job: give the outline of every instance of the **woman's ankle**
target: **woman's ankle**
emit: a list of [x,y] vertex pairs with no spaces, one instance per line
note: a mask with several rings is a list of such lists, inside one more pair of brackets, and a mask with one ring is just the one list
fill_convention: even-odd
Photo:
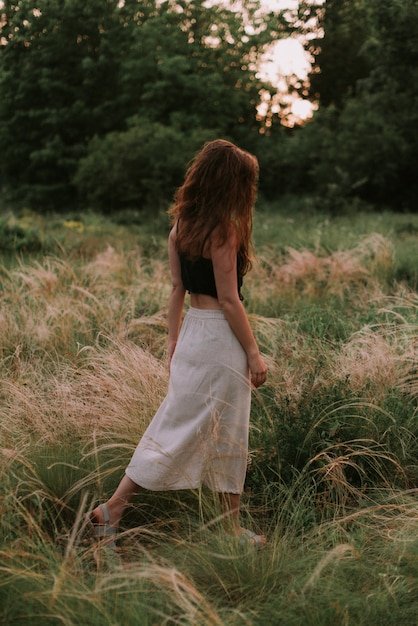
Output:
[[112,506],[109,501],[98,505],[92,512],[92,516],[96,524],[101,525],[108,525],[115,528],[118,526],[121,516],[116,512],[114,510]]

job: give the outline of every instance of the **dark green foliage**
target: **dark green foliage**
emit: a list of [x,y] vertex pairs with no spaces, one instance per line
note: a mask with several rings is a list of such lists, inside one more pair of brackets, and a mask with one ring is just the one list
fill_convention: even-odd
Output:
[[[415,169],[418,153],[418,69],[418,11],[415,0],[328,0],[322,5],[301,2],[296,12],[258,14],[258,1],[248,2],[238,11],[225,4],[209,7],[202,1],[167,0],[161,4],[153,0],[103,0],[55,2],[40,0],[35,5],[28,0],[3,2],[0,48],[0,177],[3,198],[11,201],[14,209],[26,206],[43,212],[92,207],[104,212],[166,209],[190,159],[204,140],[222,136],[257,154],[260,162],[260,195],[271,201],[284,193],[307,192],[321,199],[320,205],[335,212],[354,207],[353,200],[404,211],[416,211],[417,186]],[[306,126],[287,130],[281,127],[281,114],[269,112],[268,123],[256,117],[261,90],[274,91],[257,78],[257,67],[264,45],[295,31],[307,34],[316,15],[325,35],[306,38],[307,48],[314,58],[309,97],[319,102],[319,110]],[[292,90],[308,97],[308,85],[291,77]]]
[[[256,14],[257,3],[249,5],[240,14],[224,6],[208,8],[202,0],[187,2],[171,0],[161,3],[150,0],[103,0],[56,2],[38,0],[35,10],[28,0],[5,3],[0,52],[0,150],[3,156],[0,173],[5,189],[13,201],[41,210],[63,210],[77,201],[107,211],[169,201],[187,162],[203,140],[217,136],[231,138],[248,148],[257,134],[256,108],[262,83],[255,76],[257,59],[277,22],[276,17],[265,23]],[[253,25],[253,34],[249,33],[248,23]],[[92,172],[94,183],[87,179]]]
[[[417,481],[415,460],[417,452],[416,431],[414,424],[414,407],[395,390],[389,390],[384,405],[379,407],[351,396],[342,383],[337,383],[326,388],[315,380],[312,375],[312,390],[307,390],[297,406],[290,398],[279,405],[274,396],[274,388],[261,391],[262,403],[253,407],[253,417],[258,427],[252,431],[251,448],[255,450],[257,462],[250,468],[247,477],[247,487],[253,494],[262,493],[260,486],[269,482],[271,494],[281,492],[283,484],[298,493],[298,476],[304,476],[303,484],[306,489],[306,479],[311,480],[312,492],[319,506],[318,514],[326,514],[328,505],[331,515],[335,514],[335,507],[339,489],[345,488],[347,493],[359,493],[371,483],[383,486],[390,484],[403,488],[413,487]],[[333,463],[342,467],[337,480],[332,471]],[[404,471],[400,471],[398,460],[402,460]]]
[[320,14],[319,24],[324,30],[324,37],[315,39],[307,48],[315,57],[311,79],[311,97],[318,101],[319,109],[303,128],[296,129],[286,137],[268,146],[267,151],[271,156],[269,162],[261,156],[265,169],[271,163],[275,173],[268,171],[264,193],[270,200],[282,192],[308,192],[320,196],[322,207],[337,212],[353,206],[353,198],[376,207],[388,206],[399,211],[417,211],[418,186],[415,173],[418,151],[418,6],[414,0],[354,0],[327,0]]
[[[111,68],[103,59],[103,47],[109,49],[106,41],[111,27],[118,29],[112,34],[116,42],[124,31],[114,17],[112,3],[105,0],[87,3],[78,0],[62,3],[53,3],[43,0],[37,3],[37,9],[33,9],[33,3],[23,0],[16,3],[6,3],[6,22],[2,30],[4,44],[1,48],[0,87],[2,95],[0,110],[1,127],[0,144],[3,157],[2,174],[5,184],[13,193],[13,197],[42,210],[66,206],[74,197],[74,189],[71,184],[71,176],[78,159],[84,154],[86,137],[91,133],[102,132],[109,126],[109,110],[104,110],[105,101],[115,89]],[[126,37],[120,40],[120,46],[127,48]]]
[[108,213],[112,213],[123,208],[127,209],[145,205],[156,213],[167,204],[167,200],[172,197],[174,190],[181,182],[184,172],[184,165],[210,135],[198,130],[187,135],[169,126],[137,117],[130,128],[125,131],[109,133],[102,138],[94,137],[88,147],[87,155],[80,160],[75,179],[75,183],[81,194],[92,208]]
[[315,55],[315,60],[310,78],[310,92],[312,100],[319,99],[322,106],[327,107],[333,105],[340,107],[344,105],[348,97],[352,97],[356,92],[358,80],[367,77],[371,68],[371,60],[364,49],[364,45],[369,35],[369,28],[367,7],[363,0],[326,0],[322,6],[317,26],[323,30],[323,37],[310,42],[309,47],[311,53]]
[[5,218],[0,218],[0,248],[3,254],[19,252],[28,252],[32,253],[44,250],[44,243],[41,232],[36,227],[25,228],[21,225],[12,221],[7,217]]

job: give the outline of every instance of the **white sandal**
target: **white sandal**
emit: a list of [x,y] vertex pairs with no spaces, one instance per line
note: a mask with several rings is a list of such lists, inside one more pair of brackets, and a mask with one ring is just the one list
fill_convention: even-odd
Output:
[[258,550],[262,549],[266,544],[266,538],[262,535],[258,535],[254,532],[249,529],[242,528],[240,534],[236,536],[241,544],[250,544]]
[[117,530],[115,527],[110,525],[110,518],[108,509],[106,504],[102,503],[100,506],[103,514],[104,524],[99,524],[94,522],[92,518],[92,512],[89,516],[89,520],[93,528],[94,537],[98,541],[102,541],[108,549],[112,550],[116,550],[116,545],[114,540]]

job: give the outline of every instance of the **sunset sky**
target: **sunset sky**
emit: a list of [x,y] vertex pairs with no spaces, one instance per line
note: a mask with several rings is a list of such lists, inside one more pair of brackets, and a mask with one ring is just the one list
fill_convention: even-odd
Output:
[[[294,74],[298,76],[302,79],[306,79],[311,67],[309,56],[305,51],[300,41],[295,37],[291,37],[277,41],[265,55],[265,62],[260,70],[261,77],[268,80],[280,91],[286,91],[286,77]],[[297,118],[306,118],[311,116],[314,107],[309,101],[294,97],[291,107],[293,115]],[[280,11],[286,9],[297,9],[298,5],[298,0],[260,0],[261,6],[266,9],[272,11]],[[317,4],[321,4],[323,0],[317,0]]]

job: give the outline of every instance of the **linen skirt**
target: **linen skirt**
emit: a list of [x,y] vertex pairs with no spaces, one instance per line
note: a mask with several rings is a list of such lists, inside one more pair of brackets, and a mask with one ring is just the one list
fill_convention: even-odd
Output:
[[171,364],[168,392],[140,441],[126,470],[127,476],[140,486],[155,491],[199,488],[202,484],[217,492],[240,494],[243,489],[247,466],[249,421],[251,397],[251,389],[246,354],[221,311],[190,308],[185,316]]

